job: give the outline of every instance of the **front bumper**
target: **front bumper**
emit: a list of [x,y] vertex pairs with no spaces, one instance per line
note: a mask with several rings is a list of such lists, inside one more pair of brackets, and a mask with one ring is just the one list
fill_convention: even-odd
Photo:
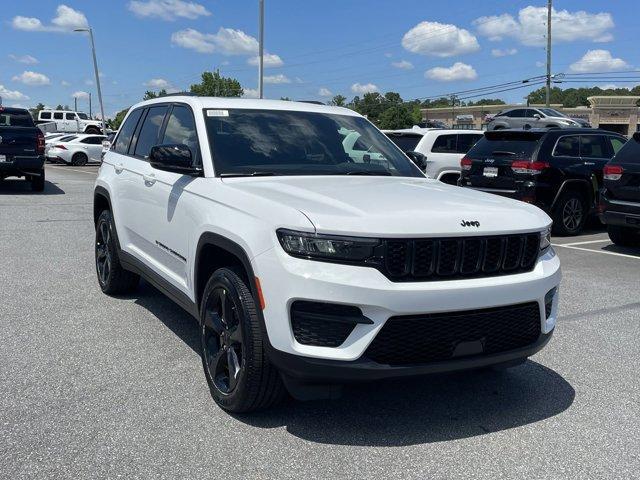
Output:
[[0,162],[0,175],[4,176],[21,175],[25,174],[38,173],[43,169],[45,158],[42,154],[41,156],[28,157],[24,156],[13,156],[9,162]]
[[[260,278],[265,304],[263,314],[271,361],[284,372],[297,377],[333,378],[347,380],[359,378],[379,378],[464,369],[505,362],[531,355],[544,346],[555,326],[558,308],[558,293],[554,297],[549,318],[545,313],[544,296],[559,285],[561,277],[559,260],[552,249],[540,258],[532,271],[513,275],[459,280],[402,283],[392,282],[375,269],[320,262],[291,257],[278,247],[256,256],[252,261],[254,272]],[[424,365],[395,367],[380,364],[360,358],[389,318],[397,316],[473,310],[537,301],[540,310],[541,336],[539,341],[523,350],[470,358],[458,358],[449,362]],[[357,306],[372,323],[357,325],[342,344],[336,348],[298,344],[293,334],[290,319],[291,304],[297,300],[303,300]]]

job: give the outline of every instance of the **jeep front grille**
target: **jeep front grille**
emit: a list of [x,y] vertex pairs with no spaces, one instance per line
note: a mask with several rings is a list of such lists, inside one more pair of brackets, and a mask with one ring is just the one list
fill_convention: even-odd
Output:
[[381,271],[393,281],[419,281],[455,279],[492,276],[532,271],[538,256],[540,238],[538,233],[502,236],[420,239],[390,239],[384,241],[384,261]]

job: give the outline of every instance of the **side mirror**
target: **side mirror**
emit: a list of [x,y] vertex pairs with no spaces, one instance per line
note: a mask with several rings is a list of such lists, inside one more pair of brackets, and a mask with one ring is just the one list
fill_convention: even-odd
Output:
[[537,113],[533,115],[533,119],[534,118],[537,120],[539,120],[543,117],[539,114]]
[[417,165],[420,170],[424,172],[426,171],[427,163],[427,157],[423,154],[419,152],[415,151],[409,151],[404,153]]
[[149,160],[152,167],[156,169],[166,171],[183,174],[196,176],[202,174],[202,169],[193,165],[193,160],[191,151],[189,147],[183,144],[165,144],[163,145],[157,145],[152,148],[149,155]]

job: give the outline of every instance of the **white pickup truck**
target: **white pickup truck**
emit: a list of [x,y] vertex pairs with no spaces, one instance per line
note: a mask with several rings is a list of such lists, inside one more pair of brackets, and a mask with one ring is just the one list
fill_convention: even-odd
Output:
[[55,123],[55,131],[60,132],[98,134],[102,133],[102,123],[98,120],[92,120],[86,113],[64,110],[41,110],[38,114],[38,118],[35,124],[51,124]]

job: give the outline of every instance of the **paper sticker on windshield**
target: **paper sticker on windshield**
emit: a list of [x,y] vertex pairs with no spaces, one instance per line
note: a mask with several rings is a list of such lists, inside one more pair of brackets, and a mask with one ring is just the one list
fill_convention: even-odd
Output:
[[209,109],[211,110],[207,110],[207,116],[210,117],[229,117],[228,110],[213,110]]

